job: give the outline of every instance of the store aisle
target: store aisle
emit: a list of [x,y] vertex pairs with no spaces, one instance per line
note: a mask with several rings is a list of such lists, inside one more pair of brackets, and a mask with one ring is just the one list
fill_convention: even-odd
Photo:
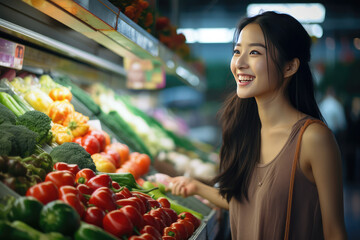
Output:
[[345,222],[348,235],[348,240],[359,240],[360,238],[360,184],[354,185],[345,184],[344,189],[344,202]]

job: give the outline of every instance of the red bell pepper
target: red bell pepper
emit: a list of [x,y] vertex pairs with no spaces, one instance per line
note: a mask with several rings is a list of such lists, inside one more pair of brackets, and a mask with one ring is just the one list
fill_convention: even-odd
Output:
[[86,134],[86,135],[82,137],[78,137],[72,140],[75,142],[79,144],[91,155],[95,154],[100,152],[100,144],[96,137]]
[[59,189],[59,199],[60,199],[65,195],[69,193],[72,193],[76,195],[77,196],[79,196],[79,190],[73,186],[65,185],[66,186],[61,186]]
[[89,135],[95,137],[98,141],[100,149],[99,152],[101,152],[105,150],[106,144],[106,140],[105,136],[101,131],[97,130],[90,130],[85,136],[85,137]]
[[117,209],[118,207],[116,203],[114,198],[114,194],[110,189],[105,187],[101,187],[101,188],[96,189],[92,194],[88,202],[88,204],[91,204],[96,206],[106,211],[111,211]]
[[177,230],[179,235],[179,238],[182,239],[187,239],[188,233],[186,228],[185,225],[182,224],[178,222],[174,222],[169,226]]
[[162,236],[162,240],[176,240],[176,238],[171,236]]
[[154,236],[148,233],[144,233],[139,236],[140,237],[145,240],[157,240],[159,239]]
[[145,212],[149,212],[151,209],[150,203],[149,202],[150,198],[145,197],[142,195],[137,194],[133,194],[133,196],[138,198],[142,201],[144,206],[145,206]]
[[75,182],[75,176],[71,173],[66,170],[62,170],[60,171],[54,171],[47,174],[45,178],[45,181],[49,181],[53,182],[59,189],[62,186],[67,185],[74,186]]
[[85,168],[76,173],[75,179],[76,183],[81,184],[85,184],[92,178],[96,176],[96,173],[92,170],[88,168]]
[[163,238],[161,238],[162,236],[158,230],[154,227],[150,225],[146,225],[141,229],[140,233],[142,234],[147,233],[155,237],[156,239],[160,240]]
[[186,220],[180,219],[176,221],[184,225],[186,229],[188,234],[187,238],[189,238],[193,233],[195,229],[193,224],[190,221]]
[[149,225],[155,228],[158,232],[162,233],[163,228],[161,228],[161,226],[159,222],[155,219],[155,217],[150,215],[150,214],[147,213],[143,215],[144,224],[147,225]]
[[103,219],[105,215],[105,211],[98,207],[94,206],[87,208],[85,214],[83,218],[83,221],[88,222],[86,223],[92,224],[97,226],[102,227],[103,223]]
[[133,230],[133,225],[131,221],[124,213],[119,210],[115,210],[106,214],[103,220],[103,226],[105,230],[106,231],[120,238],[124,236],[129,236],[132,234]]
[[183,212],[178,215],[178,218],[190,221],[194,226],[195,231],[198,227],[199,227],[201,222],[200,219],[197,218],[192,214],[188,212]]
[[134,207],[130,205],[128,205],[121,208],[120,207],[120,211],[124,213],[131,221],[134,226],[135,227],[136,227],[139,232],[141,230],[144,225],[144,221],[140,212]]
[[162,208],[170,208],[171,205],[170,204],[169,200],[167,198],[163,197],[159,197],[157,200],[161,205]]
[[68,164],[64,162],[58,162],[54,164],[53,168],[57,170],[67,170],[71,172],[75,176],[80,170],[79,166],[76,164]]
[[171,236],[176,238],[176,240],[181,240],[180,235],[177,229],[173,227],[166,227],[163,232],[163,235],[167,236]]
[[154,217],[155,221],[158,222],[158,223],[160,227],[160,232],[164,232],[162,231],[166,228],[164,227],[167,227],[162,219],[158,217]]
[[97,175],[88,180],[87,184],[86,185],[90,187],[93,190],[95,190],[101,187],[113,188],[112,187],[112,180],[110,176],[106,174],[99,174],[101,175]]
[[63,195],[62,196],[60,200],[61,200],[74,208],[78,213],[81,219],[84,216],[85,212],[85,207],[81,201],[80,202],[79,196],[73,193],[68,193]]
[[154,209],[159,208],[161,208],[161,204],[157,201],[154,199],[149,199],[148,201],[150,205],[150,207]]
[[130,205],[134,207],[139,210],[140,213],[143,214],[145,213],[145,207],[140,199],[136,197],[129,197],[131,198],[120,199],[115,202],[120,206],[125,206]]
[[170,217],[171,218],[171,222],[176,222],[178,220],[178,216],[175,210],[174,210],[170,208],[162,208],[162,210],[166,212]]
[[156,208],[158,209],[154,209],[150,210],[149,214],[155,217],[157,217],[161,219],[162,219],[166,226],[170,226],[171,224],[171,219],[169,215],[164,211],[163,212],[162,208]]
[[44,204],[44,205],[52,201],[57,200],[59,196],[58,189],[54,183],[49,181],[47,182],[45,182],[39,183],[29,188],[26,193],[26,196],[30,196],[34,197]]

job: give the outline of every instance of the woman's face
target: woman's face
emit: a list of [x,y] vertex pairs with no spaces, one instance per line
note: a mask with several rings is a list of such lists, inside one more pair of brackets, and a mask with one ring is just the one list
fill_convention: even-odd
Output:
[[[275,76],[277,76],[275,66],[270,57],[267,57],[267,50],[265,45],[265,41],[263,33],[259,25],[254,23],[251,23],[244,27],[239,36],[238,41],[236,44],[231,62],[231,70],[237,84],[237,95],[241,98],[259,97],[271,95],[276,88],[276,82]],[[266,64],[268,60],[270,64]]]

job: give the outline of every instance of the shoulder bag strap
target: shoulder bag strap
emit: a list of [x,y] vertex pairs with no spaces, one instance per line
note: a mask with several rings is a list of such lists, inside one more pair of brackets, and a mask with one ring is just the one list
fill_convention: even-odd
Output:
[[288,240],[289,239],[290,221],[292,204],[293,190],[294,186],[295,174],[297,166],[298,158],[299,160],[300,149],[302,136],[307,127],[311,124],[315,122],[319,123],[326,126],[323,122],[317,119],[308,119],[302,127],[300,131],[299,137],[297,143],[295,154],[295,157],[293,162],[290,180],[290,184],[288,198],[287,211],[286,220],[285,231],[284,240]]

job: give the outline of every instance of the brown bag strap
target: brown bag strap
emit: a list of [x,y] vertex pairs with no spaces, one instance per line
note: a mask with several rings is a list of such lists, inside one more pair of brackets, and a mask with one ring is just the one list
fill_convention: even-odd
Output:
[[300,149],[302,136],[307,127],[311,124],[315,122],[322,124],[326,126],[323,122],[317,119],[308,119],[302,127],[300,131],[299,137],[297,143],[294,160],[293,162],[290,180],[290,184],[288,198],[287,211],[286,220],[285,231],[284,240],[288,240],[289,236],[290,224],[291,210],[292,206],[293,188],[294,186],[295,174],[297,166],[298,158],[299,160]]

